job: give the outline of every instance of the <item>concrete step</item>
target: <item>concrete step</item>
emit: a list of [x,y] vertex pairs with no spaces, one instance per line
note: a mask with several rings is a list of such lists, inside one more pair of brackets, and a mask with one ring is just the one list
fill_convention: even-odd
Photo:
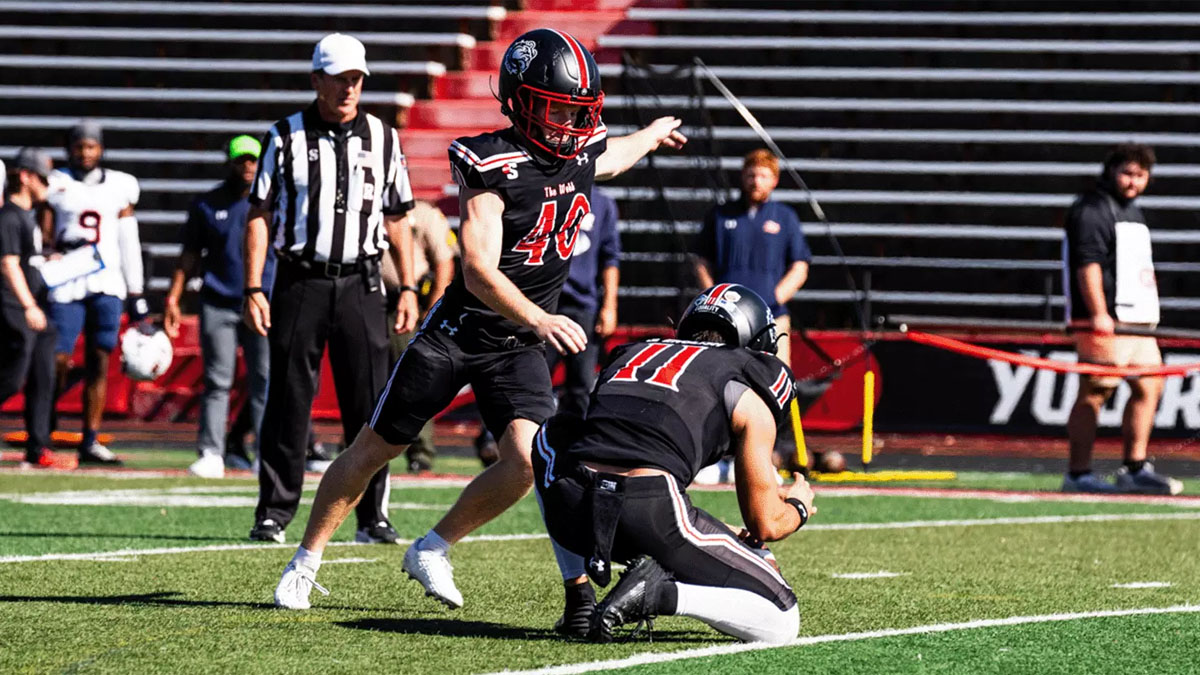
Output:
[[434,82],[433,93],[433,98],[438,100],[447,99],[491,99],[498,86],[497,72],[489,70],[473,70],[469,71],[449,73]]
[[597,48],[597,38],[601,35],[656,35],[655,25],[648,21],[627,21],[623,11],[527,11],[510,13],[497,29],[495,42],[478,42],[475,48],[464,53],[462,70],[475,70],[495,73],[499,69],[503,55],[509,44],[518,36],[530,30],[550,26],[570,34],[581,42],[595,55]]
[[449,127],[447,128],[408,128],[401,131],[401,143],[407,157],[411,160],[415,158],[437,158],[446,159],[449,145],[452,140],[461,136],[473,136],[498,127]]
[[408,162],[408,170],[411,183],[414,190],[433,190],[440,191],[445,184],[452,182],[448,159],[444,153],[441,158],[410,158]]
[[[599,11],[623,10],[635,5],[641,8],[682,8],[686,6],[685,0],[592,0],[590,4]],[[546,12],[576,10],[581,4],[579,0],[525,0],[523,6],[526,11]]]
[[453,128],[470,127],[492,129],[508,126],[508,120],[502,115],[496,102],[490,99],[447,99],[434,101],[418,101],[409,112],[408,126],[415,128]]

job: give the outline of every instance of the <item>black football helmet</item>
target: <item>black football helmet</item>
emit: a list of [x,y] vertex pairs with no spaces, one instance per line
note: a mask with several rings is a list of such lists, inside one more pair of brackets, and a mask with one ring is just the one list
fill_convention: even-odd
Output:
[[700,330],[713,330],[719,333],[727,345],[747,348],[771,354],[777,354],[777,332],[772,311],[763,299],[752,290],[739,284],[725,283],[707,289],[694,298],[680,320],[676,329],[677,338],[693,335]]
[[[504,54],[499,75],[499,95],[502,113],[510,119],[519,133],[536,149],[559,159],[572,159],[578,155],[600,125],[600,113],[603,102],[599,69],[592,55],[578,40],[564,32],[542,28],[527,32],[514,40]],[[551,103],[567,104],[580,107],[573,120],[551,121]]]

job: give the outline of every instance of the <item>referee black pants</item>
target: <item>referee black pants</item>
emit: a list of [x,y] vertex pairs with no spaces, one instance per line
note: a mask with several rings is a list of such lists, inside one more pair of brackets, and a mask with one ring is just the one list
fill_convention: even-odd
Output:
[[[372,413],[376,397],[387,380],[388,350],[385,297],[381,291],[369,292],[362,276],[357,274],[338,279],[314,277],[281,260],[271,298],[270,377],[261,431],[259,484],[260,493],[255,520],[273,519],[285,527],[294,517],[301,495],[312,407],[322,355],[327,344],[346,443],[352,442]],[[371,480],[356,510],[359,527],[367,527],[387,517],[388,469],[386,465]]]

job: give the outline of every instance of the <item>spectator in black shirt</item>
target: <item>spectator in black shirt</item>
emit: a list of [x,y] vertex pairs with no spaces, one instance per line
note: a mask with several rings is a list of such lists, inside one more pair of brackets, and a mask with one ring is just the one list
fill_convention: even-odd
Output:
[[[1155,327],[1160,317],[1149,230],[1135,199],[1145,191],[1156,156],[1147,145],[1120,145],[1109,154],[1096,188],[1079,196],[1067,214],[1064,253],[1064,286],[1067,290],[1067,317],[1077,329],[1075,340],[1080,362],[1118,366],[1161,366],[1162,358],[1154,337],[1115,334],[1117,321],[1126,326]],[[1124,462],[1113,485],[1091,473],[1091,460],[1100,408],[1122,382],[1120,377],[1083,376],[1067,425],[1070,442],[1070,459],[1062,490],[1070,492],[1120,492],[1150,494],[1176,494],[1183,489],[1180,481],[1156,473],[1146,458],[1147,447],[1163,385],[1161,376],[1128,378],[1132,393],[1125,408],[1122,427]]]
[[6,193],[7,201],[0,209],[0,301],[0,405],[25,385],[25,420],[28,438],[25,462],[35,466],[49,466],[52,462],[49,446],[54,387],[54,349],[57,335],[53,326],[47,321],[48,289],[39,271],[33,267],[41,262],[42,238],[33,210],[46,201],[49,175],[53,168],[51,159],[43,151],[23,147],[7,176]]

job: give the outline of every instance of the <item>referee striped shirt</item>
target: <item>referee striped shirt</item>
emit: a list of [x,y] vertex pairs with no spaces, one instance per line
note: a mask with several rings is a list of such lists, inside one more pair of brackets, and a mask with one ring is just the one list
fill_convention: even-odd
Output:
[[273,124],[266,136],[256,178],[249,197],[250,204],[272,212],[272,242],[275,249],[305,261],[347,264],[380,255],[387,247],[383,217],[404,215],[414,203],[405,160],[396,130],[361,109],[354,121],[340,125],[321,120],[315,104]]

